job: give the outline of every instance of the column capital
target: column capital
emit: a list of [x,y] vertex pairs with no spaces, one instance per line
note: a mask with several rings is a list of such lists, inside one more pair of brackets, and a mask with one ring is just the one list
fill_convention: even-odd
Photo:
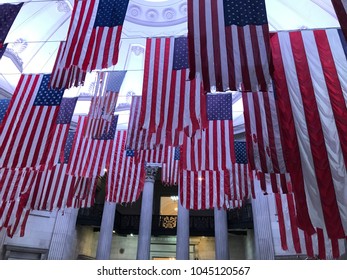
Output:
[[147,181],[153,181],[154,183],[159,167],[160,166],[151,166],[147,165],[146,167],[145,165],[145,170],[146,174],[145,179]]

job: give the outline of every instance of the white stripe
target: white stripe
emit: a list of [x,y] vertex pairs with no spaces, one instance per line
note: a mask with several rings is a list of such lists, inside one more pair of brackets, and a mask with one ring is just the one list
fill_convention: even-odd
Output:
[[201,16],[206,17],[205,15],[200,15],[200,9],[199,11],[200,6],[199,1],[192,1],[193,10],[192,12],[194,16],[193,17],[193,21],[194,39],[195,59],[196,72],[202,73],[201,72],[202,68],[201,53],[200,29],[200,25],[199,20]]
[[[208,70],[210,85],[212,86],[216,86],[215,68],[214,49],[214,44],[213,46],[214,38],[214,34],[211,22],[216,19],[212,19],[211,6],[211,2],[216,0],[205,0],[205,20],[206,24],[205,29],[206,27],[206,51],[210,52],[209,53],[207,57],[208,61]],[[224,23],[224,17],[222,17],[218,17],[217,19],[218,21],[222,18],[222,19]],[[218,2],[221,3],[221,1]]]
[[242,84],[243,79],[242,74],[241,67],[240,50],[238,34],[238,29],[236,25],[232,25],[231,28],[232,44],[233,44],[232,48],[233,48],[234,68],[236,88],[239,88],[240,84]]

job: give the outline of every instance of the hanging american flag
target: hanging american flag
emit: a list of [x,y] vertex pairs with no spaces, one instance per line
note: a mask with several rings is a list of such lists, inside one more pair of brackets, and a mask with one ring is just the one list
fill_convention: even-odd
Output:
[[345,37],[347,40],[347,1],[345,0],[331,0],[332,3],[337,17],[342,30]]
[[[0,7],[0,16],[1,14],[0,21],[0,49],[5,51],[6,47],[5,40],[14,22],[24,3],[20,3],[18,4],[1,4]],[[2,55],[0,50],[0,59]]]
[[210,92],[211,88],[215,87],[217,91],[225,91],[228,89],[235,91],[240,89],[249,91],[260,90],[267,90],[267,85],[270,81],[270,73],[269,66],[270,62],[269,29],[267,20],[266,9],[264,0],[255,0],[251,1],[233,0],[216,1],[210,0],[188,0],[188,31],[189,47],[190,77],[192,78],[201,73],[205,92]]
[[181,168],[187,170],[192,170],[196,171],[201,170],[232,170],[232,163],[235,162],[234,143],[233,122],[229,120],[208,121],[208,128],[207,128],[201,132],[201,137],[185,137],[182,146],[181,163]]
[[274,92],[270,91],[268,92],[243,92],[242,94],[244,111],[245,127],[246,139],[248,150],[248,156],[252,170],[256,170],[266,173],[286,173],[287,169],[285,164],[281,136],[281,132],[278,119],[277,107]]
[[311,235],[298,228],[296,220],[295,201],[294,193],[289,193],[287,194],[276,194],[268,197],[272,199],[272,196],[275,202],[279,228],[281,247],[284,251],[287,251],[293,254],[303,254],[308,256],[308,258],[329,259],[338,259],[346,250],[344,245],[345,239],[330,239],[324,230],[320,229],[316,229],[316,233]]
[[233,119],[232,114],[232,106],[233,102],[231,93],[217,93],[212,94],[207,94],[206,98],[207,98],[206,102],[207,106],[207,119],[210,120],[231,120]]
[[164,185],[169,185],[174,186],[172,185],[177,185],[179,180],[179,172],[180,164],[179,166],[180,158],[180,146],[174,147],[169,146],[167,150],[168,150],[167,160],[162,164],[161,175],[161,180]]
[[144,187],[145,173],[145,166],[142,162],[138,163],[133,156],[127,156],[126,141],[127,134],[126,130],[118,130],[116,134],[115,138],[112,142],[112,146],[111,159],[107,168],[107,177],[106,196],[105,201],[120,203],[134,202],[138,199]]
[[68,174],[79,177],[86,177],[91,178],[103,175],[107,164],[110,159],[112,147],[112,140],[114,139],[117,125],[118,117],[116,114],[112,120],[109,130],[104,131],[100,138],[92,138],[85,134],[88,122],[88,116],[79,116],[76,132],[72,149],[72,154],[68,163],[67,172]]
[[[116,64],[118,60],[119,46],[123,23],[127,9],[129,0],[99,0],[81,1],[75,0],[65,46],[62,49],[61,55],[57,57],[55,69],[62,71],[64,70],[72,71],[71,75],[78,72],[90,72],[96,69],[104,69]],[[70,76],[66,79],[71,81]],[[52,73],[55,74],[60,72],[58,71]],[[70,84],[75,84],[75,82],[70,82]],[[60,80],[57,84],[61,84]],[[66,88],[68,86],[63,84]]]
[[53,147],[51,145],[51,138],[56,128],[56,123],[64,90],[52,90],[48,89],[48,83],[51,75],[44,75],[40,74],[30,75],[23,74],[19,81],[0,127],[0,168],[23,168],[27,167],[36,168],[44,166],[49,162],[47,155]]
[[104,131],[109,129],[115,110],[121,86],[125,77],[126,71],[114,71],[112,72],[102,72],[98,73],[99,86],[96,87],[95,94],[92,98],[88,114],[88,123],[85,135],[86,134],[93,138],[99,138]]
[[0,99],[0,125],[4,117],[10,102],[10,99]]
[[344,238],[347,233],[347,197],[346,192],[347,172],[346,168],[347,158],[347,116],[344,72],[347,67],[347,62],[344,50],[346,43],[344,38],[335,28],[325,30],[307,30],[299,32],[278,32],[271,37],[271,44],[275,68],[274,74],[276,91],[282,94],[277,95],[278,100],[280,125],[284,134],[283,141],[284,149],[291,151],[285,155],[287,167],[291,175],[297,205],[298,221],[299,227],[305,230],[312,227],[324,229],[330,238]]
[[165,144],[175,146],[180,145],[184,133],[191,136],[206,125],[206,109],[204,96],[202,94],[202,84],[199,78],[189,81],[188,76],[188,49],[186,37],[172,38],[163,38],[148,38],[146,44],[145,64],[140,120],[140,128],[147,129],[151,133],[156,133],[157,144]]

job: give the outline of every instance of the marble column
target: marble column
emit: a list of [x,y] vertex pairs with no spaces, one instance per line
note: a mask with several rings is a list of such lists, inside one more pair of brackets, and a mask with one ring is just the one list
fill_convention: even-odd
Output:
[[154,184],[158,168],[157,166],[146,166],[146,177],[144,187],[142,194],[140,221],[138,240],[137,253],[137,260],[149,260],[150,256],[151,231],[152,227],[153,202]]
[[225,209],[218,209],[216,206],[214,209],[214,215],[215,237],[215,259],[218,260],[228,260],[229,258],[228,232],[227,217],[227,213]]
[[96,259],[99,260],[108,260],[110,259],[112,243],[113,232],[114,222],[115,220],[116,204],[115,202],[111,202],[105,201],[103,209],[102,219],[101,223],[99,236],[96,254]]
[[267,196],[262,193],[258,180],[254,180],[256,196],[256,198],[252,200],[252,209],[254,228],[255,254],[255,258],[258,260],[273,260],[275,257],[274,244],[273,239],[269,208]]
[[177,228],[177,232],[176,251],[176,259],[179,260],[189,260],[189,239],[190,235],[189,226],[189,209],[184,208],[179,201],[178,204]]
[[52,238],[50,244],[48,256],[48,260],[72,260],[76,258],[75,254],[76,250],[76,224],[79,208],[67,208],[62,210],[57,211],[56,221],[53,229]]

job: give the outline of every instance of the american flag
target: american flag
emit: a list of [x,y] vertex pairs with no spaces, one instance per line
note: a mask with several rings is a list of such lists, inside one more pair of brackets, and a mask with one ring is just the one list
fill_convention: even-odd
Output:
[[347,1],[345,0],[331,0],[332,3],[337,17],[342,30],[345,37],[347,40]]
[[346,46],[345,38],[340,35],[340,30],[333,29],[325,30],[309,30],[293,32],[278,32],[271,37],[271,44],[275,68],[274,77],[276,91],[282,93],[277,95],[277,100],[280,124],[284,135],[283,140],[284,150],[291,151],[285,154],[287,166],[293,185],[297,205],[298,221],[299,227],[305,230],[313,227],[325,230],[330,238],[344,238],[347,234],[347,204],[345,187],[347,180],[347,122],[346,98],[345,91],[346,85],[343,79],[347,63],[344,47]]
[[10,102],[10,99],[0,99],[0,125],[4,117]]
[[245,127],[246,139],[248,150],[248,156],[252,170],[256,170],[266,173],[286,173],[287,171],[284,158],[284,153],[282,145],[281,132],[279,124],[275,95],[273,91],[267,92],[243,92],[242,94],[244,111]]
[[210,120],[233,120],[232,113],[232,106],[233,102],[231,93],[215,93],[213,94],[207,94],[206,98],[207,98],[206,102],[207,106],[207,119]]
[[[75,0],[66,42],[65,46],[61,48],[61,53],[57,57],[55,69],[57,70],[52,74],[59,74],[58,70],[71,71],[70,74],[88,72],[97,69],[104,69],[116,64],[118,60],[119,46],[122,31],[122,27],[127,9],[129,0],[99,0],[81,1]],[[68,76],[67,78],[71,84],[76,84]],[[58,80],[55,85],[61,85],[67,87]]]
[[117,125],[118,117],[116,114],[112,120],[109,130],[104,131],[100,138],[92,138],[85,134],[88,122],[88,116],[79,116],[77,127],[72,149],[72,153],[68,162],[67,173],[74,176],[91,178],[103,175],[108,161],[110,161],[112,146],[112,140],[114,139]]
[[56,123],[64,90],[51,90],[47,87],[51,75],[33,74],[31,75],[23,74],[19,81],[0,127],[0,168],[23,168],[27,167],[34,168],[45,166],[49,160],[47,156],[54,147],[51,146],[51,138],[56,128]]
[[162,164],[161,175],[161,180],[164,185],[178,185],[179,180],[180,156],[180,146],[174,147],[169,146],[167,149],[168,154],[167,156],[167,160]]
[[174,38],[163,37],[165,38],[148,38],[146,43],[145,66],[140,119],[140,127],[147,130],[151,133],[156,133],[157,144],[165,144],[175,146],[179,145],[184,134],[192,135],[206,125],[206,115],[205,98],[202,94],[202,84],[199,78],[189,81],[188,76],[188,49],[186,37]]
[[214,0],[188,0],[188,27],[190,74],[191,78],[195,77],[199,72],[202,76],[205,92],[210,92],[211,88],[215,87],[217,91],[236,90],[245,90],[249,91],[260,90],[267,90],[267,85],[270,80],[270,62],[269,29],[267,20],[266,9],[264,0],[254,0],[250,1],[236,0],[212,1]]
[[93,138],[99,138],[104,130],[108,130],[113,117],[119,94],[122,83],[126,74],[126,71],[115,71],[111,72],[102,72],[98,74],[98,80],[100,84],[96,89],[95,94],[91,101],[90,108],[88,114],[88,123],[87,127],[86,134]]
[[[5,40],[14,22],[24,3],[20,3],[18,4],[1,4],[0,7],[0,16],[1,14],[0,21],[0,49],[1,50],[5,50],[6,48]],[[3,51],[0,51],[0,57],[0,59],[3,53],[1,53]]]
[[295,209],[295,197],[293,193],[283,194],[268,195],[268,199],[274,199],[274,201],[278,222],[281,245],[283,250],[293,254],[302,254],[307,255],[308,258],[329,259],[338,259],[341,255],[345,253],[346,249],[344,244],[345,240],[344,238],[340,239],[330,239],[325,231],[317,228],[316,233],[311,235],[298,228],[296,220],[297,217]]
[[107,184],[105,201],[111,202],[122,203],[133,202],[138,199],[144,187],[145,173],[145,165],[141,162],[137,162],[133,156],[127,156],[126,141],[127,134],[126,130],[118,130],[116,134],[115,138],[112,142],[111,157],[109,164],[107,167]]
[[208,121],[208,128],[202,131],[200,137],[185,137],[182,145],[181,164],[181,168],[187,170],[192,170],[196,171],[201,170],[232,170],[232,163],[235,163],[234,143],[233,122],[229,120]]

